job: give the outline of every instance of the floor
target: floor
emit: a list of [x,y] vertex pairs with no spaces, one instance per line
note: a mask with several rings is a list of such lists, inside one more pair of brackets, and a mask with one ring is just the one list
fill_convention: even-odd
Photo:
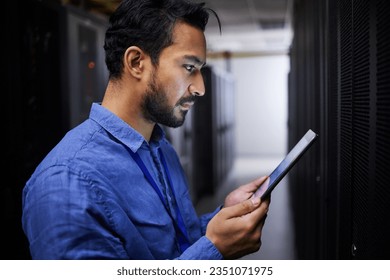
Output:
[[[288,177],[285,177],[274,190],[272,194],[272,198],[268,215],[262,234],[262,247],[258,252],[248,255],[242,258],[248,260],[260,259],[267,260],[291,260],[295,259],[294,238],[294,232],[288,194]],[[235,162],[234,166],[225,183],[219,187],[217,192],[212,196],[202,198],[196,205],[196,209],[199,214],[214,210],[219,205],[223,202],[225,196],[236,187],[249,182],[258,177],[269,174],[280,162],[282,158],[274,157],[276,158],[238,158]]]

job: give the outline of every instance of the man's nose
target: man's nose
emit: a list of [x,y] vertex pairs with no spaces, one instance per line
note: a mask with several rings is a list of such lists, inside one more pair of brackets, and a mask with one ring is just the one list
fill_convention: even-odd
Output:
[[198,96],[203,96],[205,93],[205,87],[203,77],[199,70],[199,72],[194,79],[194,81],[190,84],[189,89],[189,93],[190,91],[191,95]]

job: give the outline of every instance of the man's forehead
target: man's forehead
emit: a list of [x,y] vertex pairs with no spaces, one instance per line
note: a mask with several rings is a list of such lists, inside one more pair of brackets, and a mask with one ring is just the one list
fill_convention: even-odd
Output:
[[176,51],[183,52],[183,58],[187,59],[202,65],[205,63],[206,44],[206,40],[203,31],[198,28],[188,24],[179,22],[175,24],[172,35],[172,45],[168,46]]
[[189,41],[201,43],[205,41],[205,37],[204,32],[200,29],[189,24],[185,23],[177,22],[179,23],[176,23],[174,28],[172,32],[172,42],[175,43],[179,43]]

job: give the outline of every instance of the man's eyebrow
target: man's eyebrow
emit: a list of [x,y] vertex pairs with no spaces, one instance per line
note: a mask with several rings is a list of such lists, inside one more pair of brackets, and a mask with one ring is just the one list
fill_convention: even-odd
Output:
[[183,57],[187,60],[188,60],[192,61],[195,64],[202,67],[207,64],[206,63],[206,62],[201,60],[200,58],[194,55],[186,55]]

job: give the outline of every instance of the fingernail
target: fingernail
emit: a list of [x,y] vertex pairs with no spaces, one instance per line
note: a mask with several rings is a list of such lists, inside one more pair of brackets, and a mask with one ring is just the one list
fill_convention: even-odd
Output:
[[261,200],[260,197],[254,197],[253,199],[252,197],[252,202],[254,206],[258,206],[259,205]]

